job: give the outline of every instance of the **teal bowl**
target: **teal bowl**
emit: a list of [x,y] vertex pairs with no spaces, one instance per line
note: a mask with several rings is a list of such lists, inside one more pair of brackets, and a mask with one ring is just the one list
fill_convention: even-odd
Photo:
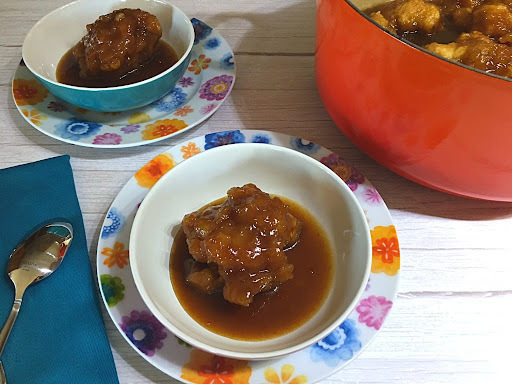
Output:
[[[188,17],[176,7],[166,2],[154,0],[78,0],[55,10],[44,17],[30,30],[24,41],[22,51],[23,59],[27,67],[42,84],[55,96],[76,106],[86,109],[107,112],[123,111],[144,106],[159,99],[171,90],[183,75],[188,67],[195,36],[193,27]],[[64,54],[76,44],[86,33],[86,25],[95,21],[99,16],[121,8],[139,8],[156,15],[162,26],[162,39],[172,46],[180,59],[175,65],[163,72],[147,80],[123,86],[106,88],[92,88],[72,86],[57,82],[55,73],[58,63]]]

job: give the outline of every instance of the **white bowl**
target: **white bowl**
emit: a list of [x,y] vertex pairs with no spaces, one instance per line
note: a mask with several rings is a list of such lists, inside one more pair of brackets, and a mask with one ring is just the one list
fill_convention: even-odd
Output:
[[[195,36],[192,24],[188,17],[176,7],[166,2],[158,0],[78,0],[53,11],[37,22],[27,34],[22,47],[22,56],[27,67],[52,94],[70,103],[83,108],[102,111],[121,111],[144,106],[160,98],[173,88],[188,66]],[[171,45],[180,59],[169,69],[147,80],[123,86],[104,88],[92,88],[67,85],[57,82],[56,77],[57,65],[64,54],[81,40],[87,32],[86,25],[92,23],[100,16],[122,8],[139,8],[155,15],[161,23],[163,40]]]
[[[280,356],[300,350],[324,338],[343,322],[355,306],[363,292],[369,276],[371,263],[371,238],[365,216],[354,195],[342,180],[326,166],[308,156],[293,150],[266,144],[254,144],[250,143],[224,146],[208,150],[182,162],[161,178],[149,192],[138,210],[132,228],[129,247],[131,268],[135,283],[143,299],[151,311],[164,326],[177,336],[192,345],[215,354],[241,359],[266,359]],[[308,321],[296,330],[277,338],[261,341],[240,341],[221,336],[202,327],[183,309],[173,290],[169,272],[169,262],[173,239],[184,215],[226,195],[227,190],[234,186],[241,186],[247,183],[255,183],[262,191],[287,197],[302,205],[319,220],[331,241],[335,255],[333,281],[328,297],[317,313]]]

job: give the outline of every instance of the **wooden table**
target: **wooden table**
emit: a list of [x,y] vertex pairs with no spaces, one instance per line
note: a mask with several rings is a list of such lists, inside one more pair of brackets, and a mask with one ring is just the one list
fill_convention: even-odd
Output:
[[[3,126],[0,141],[0,169],[62,154],[71,154],[78,195],[83,212],[93,267],[96,259],[96,245],[105,213],[122,186],[142,165],[174,143],[199,135],[226,129],[267,129],[306,138],[335,151],[354,164],[373,182],[390,208],[398,230],[402,253],[402,276],[399,296],[387,321],[375,341],[353,363],[324,382],[363,383],[511,383],[510,364],[512,337],[512,204],[476,201],[448,195],[425,188],[400,177],[371,160],[343,136],[330,119],[317,94],[314,78],[315,3],[308,0],[173,0],[188,15],[197,17],[218,28],[234,49],[238,66],[238,79],[233,91],[220,110],[204,124],[175,138],[142,147],[114,150],[96,150],[62,143],[42,134],[27,124],[17,111],[11,96],[11,78],[21,56],[21,47],[25,34],[46,13],[64,4],[67,0],[0,0],[0,120]],[[166,383],[174,381],[140,358],[123,339],[105,312],[105,320],[121,383]]]

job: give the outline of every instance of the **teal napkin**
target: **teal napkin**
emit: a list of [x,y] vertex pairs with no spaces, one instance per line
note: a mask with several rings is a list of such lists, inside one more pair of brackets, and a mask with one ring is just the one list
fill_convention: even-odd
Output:
[[78,384],[99,383],[103,384],[118,383],[117,374],[102,318],[88,253],[82,216],[76,194],[69,156],[62,156],[37,162],[0,170],[0,328],[10,312],[14,297],[14,288],[7,275],[7,260],[14,247],[42,223],[57,218],[68,220],[74,228],[74,238],[62,264],[53,275],[29,287],[25,293],[19,315],[2,356],[4,366],[9,384]]

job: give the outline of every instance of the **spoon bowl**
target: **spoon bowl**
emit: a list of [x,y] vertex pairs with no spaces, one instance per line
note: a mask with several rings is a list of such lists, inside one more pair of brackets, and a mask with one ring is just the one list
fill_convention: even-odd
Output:
[[16,287],[23,282],[27,283],[26,287],[31,284],[45,278],[55,271],[61,263],[72,239],[72,228],[70,224],[66,223],[53,223],[42,227],[37,230],[19,245],[12,253],[9,259],[8,268],[8,274]]

